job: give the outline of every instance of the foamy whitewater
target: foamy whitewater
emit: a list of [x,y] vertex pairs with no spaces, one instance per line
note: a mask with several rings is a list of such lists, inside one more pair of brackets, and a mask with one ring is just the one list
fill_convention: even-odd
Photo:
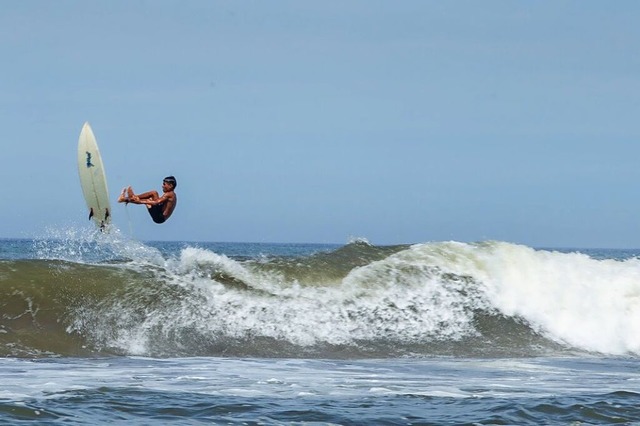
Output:
[[533,424],[581,421],[593,424],[636,419],[639,378],[635,366],[640,351],[640,252],[617,250],[545,250],[504,242],[432,242],[412,245],[376,246],[360,238],[345,245],[158,242],[142,243],[115,232],[102,234],[84,229],[51,230],[46,237],[33,240],[0,240],[0,371],[0,422],[30,421],[91,423],[114,420],[145,424],[149,421],[201,420],[222,424],[316,422],[329,424],[453,424]]

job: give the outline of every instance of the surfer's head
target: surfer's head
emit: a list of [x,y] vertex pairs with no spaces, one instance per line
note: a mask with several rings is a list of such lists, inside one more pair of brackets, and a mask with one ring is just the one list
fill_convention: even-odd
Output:
[[172,185],[173,189],[175,189],[177,185],[177,182],[174,176],[168,176],[163,179],[163,183],[167,183],[171,185]]

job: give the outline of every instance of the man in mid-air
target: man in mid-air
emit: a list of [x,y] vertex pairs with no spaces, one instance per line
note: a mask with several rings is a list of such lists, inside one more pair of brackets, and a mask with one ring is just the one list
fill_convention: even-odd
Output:
[[146,205],[152,220],[156,223],[160,224],[165,222],[172,214],[177,204],[177,197],[174,191],[177,185],[177,182],[174,176],[168,176],[163,179],[162,188],[163,193],[161,197],[157,191],[153,190],[140,194],[136,195],[131,186],[123,189],[118,201],[120,203],[125,203],[142,204]]

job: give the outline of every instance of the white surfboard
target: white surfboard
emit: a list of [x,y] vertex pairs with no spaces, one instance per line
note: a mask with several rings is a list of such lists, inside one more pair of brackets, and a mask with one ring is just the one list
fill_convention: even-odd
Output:
[[111,212],[106,177],[103,164],[96,140],[88,121],[84,125],[80,134],[78,146],[78,167],[81,186],[88,210],[87,212],[89,219],[93,220],[100,229],[104,230],[111,220]]

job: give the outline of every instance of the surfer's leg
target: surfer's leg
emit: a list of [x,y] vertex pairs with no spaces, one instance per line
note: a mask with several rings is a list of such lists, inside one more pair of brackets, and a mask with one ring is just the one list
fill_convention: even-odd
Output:
[[135,204],[143,204],[139,201],[148,199],[155,200],[160,198],[158,192],[154,190],[150,191],[137,195],[134,192],[130,185],[126,190],[127,195],[125,199],[124,194],[120,197],[118,201],[121,202],[120,199],[122,198],[127,202]]
[[134,195],[134,196],[141,200],[149,199],[154,200],[160,198],[158,192],[154,190],[137,195],[137,196]]

